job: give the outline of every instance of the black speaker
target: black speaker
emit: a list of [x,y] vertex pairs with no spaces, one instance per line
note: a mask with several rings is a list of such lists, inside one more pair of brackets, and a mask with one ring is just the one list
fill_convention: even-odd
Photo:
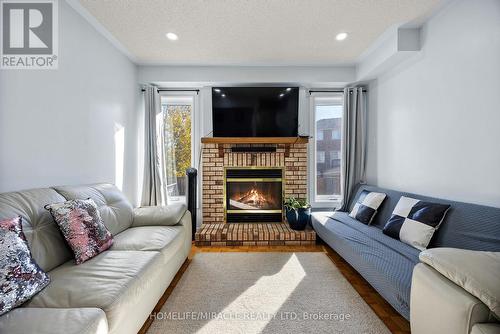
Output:
[[186,175],[188,180],[187,193],[187,207],[191,214],[192,220],[192,240],[196,239],[195,238],[195,234],[197,227],[197,170],[194,168],[188,168],[186,171]]

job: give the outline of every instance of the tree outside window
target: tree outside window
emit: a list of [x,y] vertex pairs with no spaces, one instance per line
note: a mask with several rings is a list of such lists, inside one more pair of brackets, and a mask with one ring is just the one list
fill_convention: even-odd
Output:
[[186,196],[186,184],[185,175],[186,171],[191,165],[191,119],[192,105],[168,104],[162,104],[164,115],[165,162],[168,196]]

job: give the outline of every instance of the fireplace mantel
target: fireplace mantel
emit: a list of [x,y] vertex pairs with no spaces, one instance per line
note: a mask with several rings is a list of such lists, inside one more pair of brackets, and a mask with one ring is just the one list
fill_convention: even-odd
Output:
[[201,138],[201,143],[226,144],[304,144],[308,143],[308,137],[205,137]]

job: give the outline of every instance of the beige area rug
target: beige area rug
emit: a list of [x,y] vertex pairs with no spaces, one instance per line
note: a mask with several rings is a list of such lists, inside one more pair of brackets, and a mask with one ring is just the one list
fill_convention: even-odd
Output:
[[188,268],[161,310],[156,316],[148,332],[152,334],[175,333],[359,333],[391,333],[387,328],[358,294],[324,253],[267,253],[197,253]]

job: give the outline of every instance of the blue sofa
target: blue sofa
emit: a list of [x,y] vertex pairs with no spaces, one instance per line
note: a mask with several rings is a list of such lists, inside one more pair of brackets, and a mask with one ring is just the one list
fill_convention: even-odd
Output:
[[340,255],[366,279],[400,314],[409,320],[410,291],[413,268],[419,261],[418,256],[420,251],[408,245],[389,237],[382,233],[382,229],[389,218],[400,197],[407,196],[423,200],[452,205],[444,221],[434,236],[428,248],[441,247],[450,247],[475,250],[500,251],[500,208],[496,208],[433,198],[365,185],[360,185],[349,203],[349,211],[353,207],[360,192],[364,190],[380,192],[388,194],[371,225],[365,225],[348,216],[348,212],[317,211],[312,213],[312,225],[318,236]]

